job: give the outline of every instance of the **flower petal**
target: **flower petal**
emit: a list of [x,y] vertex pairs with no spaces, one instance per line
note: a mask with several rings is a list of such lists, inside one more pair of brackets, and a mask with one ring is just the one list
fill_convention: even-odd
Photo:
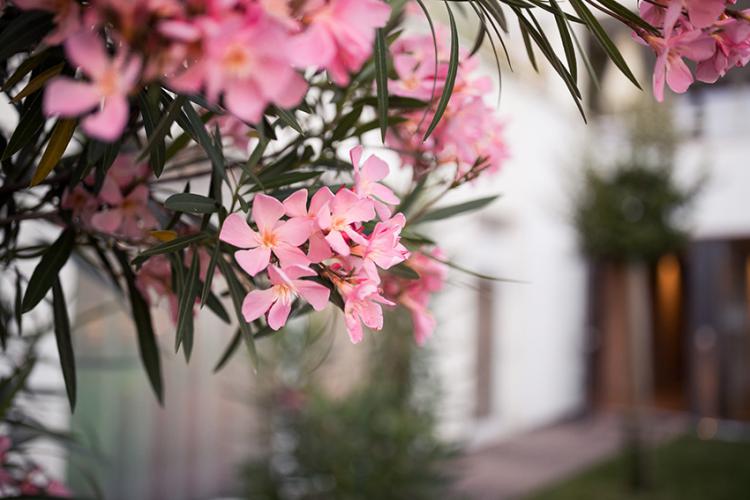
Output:
[[246,322],[251,322],[265,314],[276,299],[272,289],[268,289],[266,290],[254,290],[248,293],[244,299],[242,305],[242,313]]
[[82,123],[82,129],[90,136],[108,142],[113,142],[121,136],[127,122],[129,115],[129,105],[127,99],[123,96],[113,96],[106,99],[101,110],[85,118]]
[[265,231],[269,231],[273,229],[279,219],[284,215],[285,211],[284,205],[275,198],[264,194],[257,194],[253,200],[252,213],[253,220],[257,225],[261,233]]
[[253,230],[250,227],[246,221],[244,216],[239,213],[233,213],[226,218],[222,226],[219,237],[220,240],[240,248],[253,248],[259,245],[259,235]]
[[99,104],[101,98],[95,86],[91,84],[74,80],[66,77],[58,77],[49,82],[45,91],[43,105],[45,115],[50,116],[57,115],[65,117],[77,116],[93,109]]
[[242,269],[252,276],[254,276],[259,272],[266,269],[270,261],[271,252],[269,248],[265,247],[258,247],[251,250],[242,250],[235,252],[235,258]]
[[295,280],[294,284],[301,296],[312,305],[313,309],[317,311],[323,310],[328,304],[330,294],[330,290],[323,285],[307,280]]
[[287,320],[291,310],[291,302],[285,302],[281,300],[277,300],[272,306],[269,313],[267,321],[269,326],[274,330],[277,330],[284,326]]

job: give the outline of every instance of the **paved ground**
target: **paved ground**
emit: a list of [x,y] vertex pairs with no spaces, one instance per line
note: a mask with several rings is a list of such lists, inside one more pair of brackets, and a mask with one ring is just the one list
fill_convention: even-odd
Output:
[[[460,494],[472,500],[498,500],[519,498],[540,488],[565,478],[616,453],[622,445],[623,428],[622,420],[613,416],[597,416],[584,418],[558,424],[505,440],[469,454],[460,463],[458,489]],[[687,420],[679,416],[667,415],[652,415],[648,419],[645,438],[652,442],[659,442],[679,434],[688,428]]]

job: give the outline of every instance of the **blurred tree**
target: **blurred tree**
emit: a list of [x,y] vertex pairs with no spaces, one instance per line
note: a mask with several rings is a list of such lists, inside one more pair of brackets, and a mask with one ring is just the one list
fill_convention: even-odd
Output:
[[[359,384],[346,396],[337,398],[329,395],[309,376],[301,386],[289,379],[275,387],[276,403],[267,408],[271,424],[267,429],[268,452],[245,467],[243,471],[247,498],[320,500],[325,499],[423,499],[448,498],[447,490],[450,480],[447,467],[449,459],[455,456],[456,450],[437,439],[434,412],[434,386],[424,380],[419,368],[424,351],[417,352],[408,329],[409,319],[399,312],[387,316],[384,334],[372,338],[373,355],[368,358],[368,367]],[[308,348],[296,351],[306,357],[316,350],[305,340]],[[286,343],[295,335],[281,335]],[[286,356],[294,349],[286,349]]]

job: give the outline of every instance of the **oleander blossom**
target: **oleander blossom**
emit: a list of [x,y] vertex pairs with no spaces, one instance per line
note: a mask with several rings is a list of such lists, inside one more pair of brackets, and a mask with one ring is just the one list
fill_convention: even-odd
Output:
[[268,326],[275,330],[282,327],[291,313],[294,301],[298,296],[307,301],[317,310],[323,309],[329,298],[329,289],[313,280],[317,278],[330,282],[344,301],[344,318],[348,334],[353,342],[360,342],[364,337],[363,325],[376,330],[382,329],[382,306],[395,304],[382,295],[380,273],[406,260],[411,254],[401,242],[401,233],[407,220],[402,213],[392,214],[389,204],[396,205],[399,201],[393,192],[381,182],[388,174],[388,165],[374,155],[361,162],[362,152],[359,147],[350,152],[354,164],[353,187],[342,186],[335,194],[325,187],[310,195],[307,189],[299,189],[288,196],[283,202],[262,194],[255,195],[249,221],[242,213],[231,214],[223,221],[219,239],[240,249],[234,254],[238,265],[251,276],[267,275],[271,288],[253,290],[246,297],[242,307],[244,319],[249,322],[265,316]]
[[148,232],[158,227],[158,222],[149,205],[150,193],[147,182],[150,171],[147,164],[136,162],[133,154],[121,153],[114,161],[96,193],[96,177],[92,173],[80,184],[64,192],[61,204],[61,208],[72,211],[73,219],[86,229],[124,238],[133,241],[141,241],[148,237]]
[[65,43],[65,48],[68,59],[73,65],[79,67],[89,81],[82,81],[63,76],[54,78],[48,84],[44,97],[44,110],[47,115],[69,118],[87,114],[82,121],[83,130],[92,137],[111,142],[120,137],[129,118],[129,107],[128,96],[137,84],[141,63],[140,57],[129,53],[127,47],[120,47],[116,55],[112,58],[106,52],[103,39],[91,32],[83,31],[68,38]]
[[144,86],[155,83],[185,94],[199,94],[212,106],[226,109],[234,118],[253,124],[260,122],[268,107],[293,108],[300,104],[309,86],[303,75],[305,70],[325,68],[336,83],[346,86],[351,74],[359,70],[372,53],[376,29],[384,26],[390,15],[390,6],[382,0],[211,0],[191,2],[172,0],[101,0],[83,3],[73,0],[18,0],[13,4],[24,10],[42,10],[52,13],[55,28],[45,40],[48,45],[64,44],[70,65],[81,70],[81,78],[55,77],[47,85],[44,110],[47,115],[70,118],[84,115],[81,128],[91,137],[110,142],[120,137],[130,116],[129,98]]
[[[747,11],[741,12],[727,10],[735,2],[731,0],[661,0],[656,2],[640,2],[640,14],[644,19],[660,30],[659,35],[640,30],[634,34],[638,40],[651,47],[657,55],[652,84],[655,98],[660,102],[664,100],[664,90],[667,85],[675,93],[685,93],[696,80],[713,83],[725,75],[730,68],[745,66],[750,60],[750,18]],[[695,75],[686,61],[695,62]]]
[[383,284],[384,294],[389,300],[399,304],[408,310],[411,316],[415,341],[419,345],[423,345],[432,335],[436,326],[436,322],[429,308],[430,301],[434,295],[443,289],[448,267],[441,262],[445,257],[440,248],[436,247],[413,252],[405,264],[420,276],[416,279],[411,279],[388,273],[384,274]]
[[403,114],[405,120],[391,128],[387,137],[387,144],[402,153],[403,164],[413,168],[416,179],[442,167],[454,168],[452,182],[456,185],[470,181],[482,174],[498,172],[509,156],[503,133],[504,125],[498,118],[494,109],[485,102],[485,97],[492,85],[488,77],[476,76],[478,62],[464,51],[460,60],[460,68],[451,98],[440,122],[427,140],[422,140],[434,113],[434,103],[431,99],[440,95],[445,84],[445,77],[448,72],[448,51],[443,41],[445,29],[437,29],[438,53],[436,67],[434,44],[431,35],[401,37],[392,46],[394,67],[399,79],[389,81],[389,91],[394,95],[419,99],[432,103],[426,118],[422,109]]

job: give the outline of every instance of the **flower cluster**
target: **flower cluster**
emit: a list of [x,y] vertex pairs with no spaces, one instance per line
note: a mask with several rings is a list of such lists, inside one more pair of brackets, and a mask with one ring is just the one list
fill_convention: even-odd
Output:
[[75,220],[85,228],[135,241],[142,241],[147,231],[155,229],[158,223],[148,206],[149,190],[147,181],[151,171],[146,163],[136,163],[134,155],[124,152],[117,157],[105,176],[97,193],[95,189],[96,183],[94,173],[87,177],[84,182],[65,192],[61,204],[62,208],[71,211]]
[[[750,16],[747,11],[740,12],[726,8],[735,0],[658,0],[640,3],[640,15],[648,22],[662,31],[660,36],[642,31],[637,33],[638,38],[653,49],[657,56],[653,79],[654,95],[658,101],[663,101],[665,83],[676,93],[685,93],[696,78],[702,82],[713,83],[725,75],[730,68],[745,66],[750,60]],[[695,78],[685,59],[696,62]]]
[[[434,113],[432,108],[425,118],[423,110],[417,110],[404,115],[405,120],[394,127],[388,138],[388,144],[401,152],[404,163],[413,167],[417,178],[443,165],[455,166],[454,183],[458,184],[474,179],[482,172],[497,172],[509,156],[503,135],[503,125],[492,108],[486,104],[484,98],[492,86],[489,78],[475,75],[479,62],[464,52],[461,58],[460,68],[450,101],[440,122],[427,141],[421,140]],[[399,38],[392,46],[394,66],[398,79],[389,82],[390,94],[431,102],[442,93],[448,71],[448,51],[441,36],[437,37],[438,53],[435,67],[435,42],[429,34]]]
[[6,498],[15,497],[54,497],[58,498],[71,496],[70,491],[60,482],[49,478],[45,472],[18,449],[13,447],[13,443],[8,435],[0,435],[0,497]]
[[413,252],[405,264],[419,275],[419,279],[409,279],[390,274],[384,276],[383,285],[384,295],[389,299],[401,305],[409,311],[411,315],[415,340],[421,346],[432,334],[436,326],[436,322],[429,309],[429,305],[432,295],[442,290],[447,272],[447,266],[440,261],[444,258],[441,248],[435,247],[430,250],[417,251]]
[[75,0],[14,0],[13,5],[24,10],[44,10],[54,14],[55,29],[46,39],[47,44],[63,44],[69,65],[80,70],[81,79],[58,75],[49,82],[44,99],[44,111],[49,116],[74,117],[83,115],[82,128],[89,136],[111,142],[120,137],[130,117],[129,96],[148,83],[157,81],[178,92],[190,94],[201,93],[211,105],[223,105],[233,116],[256,124],[269,104],[286,108],[298,105],[309,87],[301,72],[307,69],[325,69],[336,84],[347,85],[350,73],[358,70],[371,54],[375,29],[384,26],[390,15],[390,7],[381,0],[307,0],[290,2],[285,0],[138,0],[129,1],[97,0],[82,4]]
[[352,149],[351,157],[354,168],[354,186],[343,187],[334,193],[326,187],[320,188],[311,197],[306,189],[300,189],[281,201],[263,194],[256,195],[253,201],[251,219],[256,228],[251,227],[245,216],[235,212],[225,219],[220,232],[220,239],[240,249],[235,252],[235,259],[242,269],[254,277],[265,271],[271,286],[266,289],[254,289],[245,298],[242,311],[246,322],[254,321],[267,313],[267,323],[274,330],[281,328],[286,322],[295,299],[302,296],[316,311],[325,308],[330,296],[330,289],[312,278],[321,278],[331,284],[343,299],[346,324],[351,340],[356,343],[363,339],[362,323],[373,329],[381,329],[383,324],[381,304],[394,304],[381,295],[379,269],[387,269],[408,259],[409,252],[400,242],[400,234],[406,220],[402,214],[392,214],[392,206],[400,201],[391,190],[379,182],[388,174],[388,166],[379,157],[371,156],[362,162],[362,147]]

